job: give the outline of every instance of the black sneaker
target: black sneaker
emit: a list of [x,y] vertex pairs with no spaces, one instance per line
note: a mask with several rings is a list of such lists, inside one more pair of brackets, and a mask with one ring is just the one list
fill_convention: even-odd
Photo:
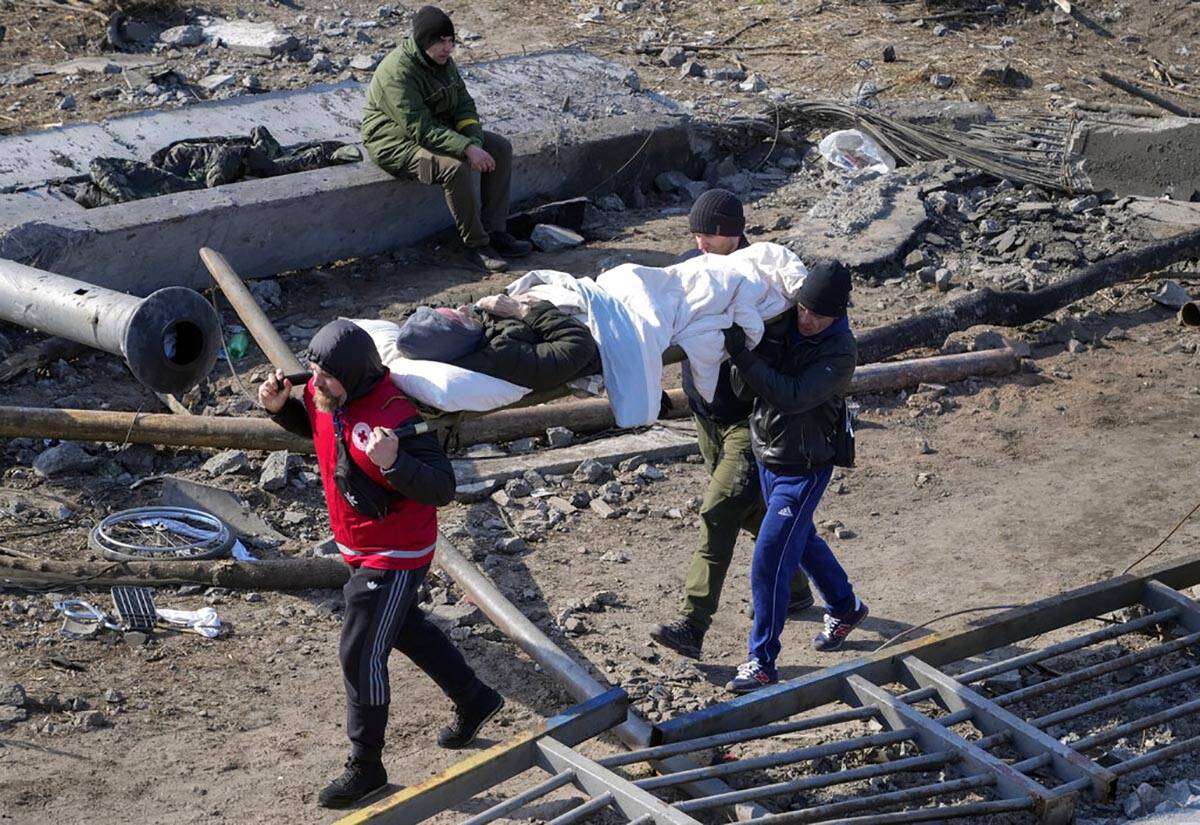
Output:
[[656,642],[686,657],[697,659],[701,658],[701,652],[705,631],[687,619],[681,619],[671,623],[656,625],[650,632],[650,637]]
[[833,651],[841,648],[848,634],[866,618],[869,612],[867,606],[860,601],[854,610],[843,616],[836,616],[829,614],[824,615],[824,629],[814,638],[813,645],[814,649],[824,652]]
[[506,257],[522,257],[531,253],[533,247],[531,242],[517,239],[506,231],[490,232],[491,246],[500,254]]
[[497,691],[485,686],[479,698],[468,707],[455,706],[453,721],[440,731],[437,740],[439,746],[448,749],[457,749],[465,747],[473,741],[483,725],[504,707],[505,700]]
[[328,808],[347,808],[387,785],[387,775],[381,761],[366,761],[351,757],[347,760],[344,772],[321,791],[318,797],[318,805]]
[[467,247],[464,251],[464,256],[469,264],[478,269],[489,272],[502,272],[507,271],[509,265],[490,244],[478,247]]

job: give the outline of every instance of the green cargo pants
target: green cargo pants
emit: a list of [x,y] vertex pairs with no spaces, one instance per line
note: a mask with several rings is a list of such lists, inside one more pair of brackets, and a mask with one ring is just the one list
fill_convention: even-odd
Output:
[[[756,464],[751,448],[749,423],[745,421],[730,425],[720,425],[694,415],[700,451],[710,475],[700,511],[700,541],[693,554],[687,576],[681,614],[701,630],[707,630],[718,607],[721,591],[731,562],[739,531],[744,529],[755,537],[765,512]],[[792,597],[809,593],[809,584],[801,570],[792,580]]]
[[406,172],[424,184],[441,186],[448,206],[460,236],[467,247],[478,247],[490,243],[489,233],[505,230],[508,216],[512,165],[512,147],[510,142],[498,134],[484,130],[483,148],[493,156],[496,164],[494,171],[481,174],[478,195],[470,165],[466,160],[432,152],[422,147],[417,148],[409,160]]

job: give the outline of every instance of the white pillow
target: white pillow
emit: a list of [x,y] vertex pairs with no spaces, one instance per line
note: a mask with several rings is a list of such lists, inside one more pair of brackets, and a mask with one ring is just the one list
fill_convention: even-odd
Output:
[[391,371],[391,381],[408,396],[424,404],[446,412],[465,411],[485,412],[513,404],[529,393],[529,389],[504,380],[440,362],[396,357],[384,363]]
[[382,361],[386,366],[391,360],[401,357],[396,345],[400,328],[395,322],[377,319],[342,319],[348,320],[368,333],[374,342]]

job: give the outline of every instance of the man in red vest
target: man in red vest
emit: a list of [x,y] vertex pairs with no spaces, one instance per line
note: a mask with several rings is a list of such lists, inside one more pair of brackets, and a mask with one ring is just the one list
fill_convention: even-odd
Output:
[[504,698],[477,677],[453,644],[418,608],[418,591],[433,558],[437,535],[437,507],[451,502],[456,487],[452,466],[432,433],[398,439],[395,429],[420,420],[414,405],[393,385],[369,334],[350,322],[341,319],[325,325],[311,340],[308,352],[312,377],[304,388],[302,400],[290,398],[291,383],[279,372],[259,386],[259,402],[285,429],[313,439],[334,537],[352,573],[344,589],[345,605],[340,651],[347,701],[347,734],[353,747],[344,772],[321,791],[318,802],[325,807],[347,807],[388,784],[381,758],[390,700],[387,660],[394,646],[431,677],[454,703],[455,717],[437,738],[443,748],[461,748],[472,742],[480,728],[503,707]]

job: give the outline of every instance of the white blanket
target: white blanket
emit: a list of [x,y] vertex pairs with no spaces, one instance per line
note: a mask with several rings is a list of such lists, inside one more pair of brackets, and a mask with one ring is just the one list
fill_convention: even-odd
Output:
[[807,271],[797,255],[780,245],[760,242],[726,256],[702,255],[666,269],[626,264],[604,272],[595,281],[549,270],[533,271],[508,286],[509,295],[532,291],[540,297],[558,296],[557,305],[582,313],[600,348],[606,386],[618,427],[645,425],[657,419],[661,389],[663,352],[675,343],[685,351],[697,389],[707,401],[713,397],[724,352],[723,330],[736,323],[745,330],[749,347],[761,341],[765,321],[790,307]]

